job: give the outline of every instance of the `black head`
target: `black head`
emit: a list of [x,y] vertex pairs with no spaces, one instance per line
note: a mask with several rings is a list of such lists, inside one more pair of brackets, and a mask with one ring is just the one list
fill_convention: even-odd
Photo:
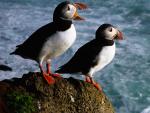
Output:
[[[61,19],[62,20],[70,20],[74,19],[75,20],[83,20],[83,18],[78,15],[77,10],[79,7],[77,7],[81,5],[76,6],[78,5],[75,3],[73,4],[68,1],[63,1],[65,2],[60,3],[55,9],[53,16],[53,21],[57,21]],[[83,5],[82,2],[81,4]],[[82,5],[81,8],[83,7]]]
[[115,27],[113,25],[109,24],[103,24],[97,29],[96,34],[96,39],[103,40],[112,40],[116,39],[120,40],[123,39],[122,33]]

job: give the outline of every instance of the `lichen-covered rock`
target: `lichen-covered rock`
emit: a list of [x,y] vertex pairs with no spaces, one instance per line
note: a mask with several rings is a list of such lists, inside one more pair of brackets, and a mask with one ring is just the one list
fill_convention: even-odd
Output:
[[0,82],[0,113],[115,113],[113,108],[110,102],[107,98],[103,92],[100,92],[92,85],[83,81],[72,78],[65,79],[63,78],[55,78],[56,82],[56,83],[52,85],[48,85],[41,75],[40,73],[30,73],[25,75],[21,78],[16,78],[9,80],[5,80]]

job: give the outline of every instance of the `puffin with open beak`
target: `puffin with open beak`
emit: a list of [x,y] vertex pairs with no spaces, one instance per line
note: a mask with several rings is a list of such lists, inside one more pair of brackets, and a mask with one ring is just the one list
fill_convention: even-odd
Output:
[[101,91],[101,88],[98,83],[97,83],[93,80],[93,76],[95,72],[99,71],[102,69],[112,61],[115,55],[115,44],[114,40],[122,40],[123,38],[122,32],[117,29],[117,28],[110,24],[103,24],[97,29],[96,34],[96,38],[82,46],[82,47],[78,49],[74,56],[73,56],[69,62],[60,67],[60,69],[55,72],[58,73],[67,73],[71,74],[76,73],[80,73],[84,75],[85,75],[85,81],[90,83],[94,85],[97,89]]
[[[21,56],[21,57],[37,61],[39,65],[41,72],[43,76],[48,83],[48,84],[52,84],[55,83],[55,79],[52,77],[60,77],[60,75],[52,73],[50,68],[50,64],[52,59],[57,57],[61,55],[72,46],[72,45],[76,39],[76,30],[72,21],[73,20],[85,20],[78,14],[77,10],[79,9],[82,10],[87,8],[87,6],[83,3],[70,3],[69,1],[65,1],[61,3],[55,8],[53,15],[53,22],[49,23],[46,25],[40,28],[36,31],[24,42],[16,47],[17,47],[15,51],[10,54],[15,54]],[[45,71],[43,67],[43,63],[46,62],[47,70]]]

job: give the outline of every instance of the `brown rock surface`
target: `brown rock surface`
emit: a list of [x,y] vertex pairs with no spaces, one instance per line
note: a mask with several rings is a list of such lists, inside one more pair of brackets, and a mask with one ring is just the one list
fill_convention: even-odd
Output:
[[14,78],[10,80],[5,80],[0,82],[0,113],[20,113],[18,112],[25,113],[115,113],[110,101],[107,98],[103,92],[100,92],[92,85],[81,80],[79,80],[72,78],[55,78],[56,82],[56,83],[52,85],[48,85],[41,75],[39,74],[41,73],[33,73],[29,72],[31,73],[26,74],[21,78]]

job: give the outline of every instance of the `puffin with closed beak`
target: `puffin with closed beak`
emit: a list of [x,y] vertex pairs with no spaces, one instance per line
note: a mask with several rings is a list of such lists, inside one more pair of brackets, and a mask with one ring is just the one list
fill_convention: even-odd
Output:
[[74,56],[72,57],[70,61],[62,66],[56,71],[54,72],[59,73],[67,73],[71,74],[76,73],[83,73],[81,74],[85,75],[85,81],[90,83],[94,85],[97,89],[101,91],[101,88],[98,83],[97,83],[93,80],[93,76],[95,72],[99,71],[102,69],[112,61],[115,55],[115,49],[116,49],[114,40],[122,40],[123,38],[122,32],[117,29],[117,28],[110,24],[103,24],[97,29],[96,34],[96,38],[89,42],[84,45],[78,49]]
[[[48,83],[48,84],[52,84],[55,83],[55,79],[52,77],[61,77],[59,76],[61,75],[52,73],[50,67],[51,60],[61,55],[72,46],[72,45],[76,39],[76,30],[72,21],[73,20],[84,20],[84,18],[80,17],[77,11],[77,9],[83,10],[81,9],[85,9],[88,7],[83,3],[72,3],[68,1],[65,1],[61,3],[55,8],[53,15],[53,22],[47,24],[40,28],[36,31],[24,42],[16,47],[17,47],[15,51],[10,54],[13,54],[18,55],[24,58],[34,60],[38,62],[39,66],[43,76]],[[47,68],[46,72],[43,67],[43,63],[46,62]]]

